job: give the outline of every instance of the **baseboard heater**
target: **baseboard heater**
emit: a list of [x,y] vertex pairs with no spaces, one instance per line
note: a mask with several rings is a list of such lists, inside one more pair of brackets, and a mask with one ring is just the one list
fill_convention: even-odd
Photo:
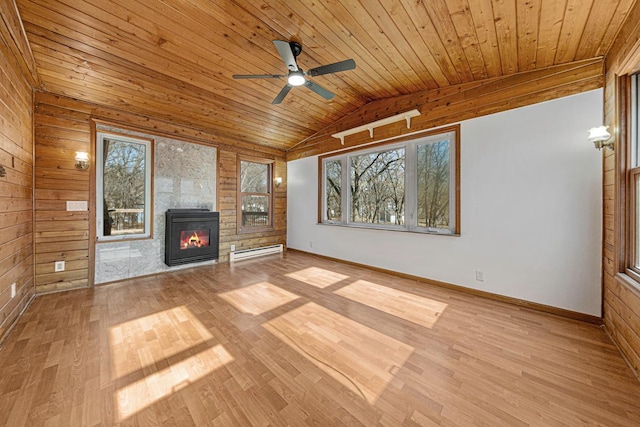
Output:
[[280,245],[275,245],[257,248],[235,251],[230,253],[230,262],[238,261],[251,258],[267,255],[279,253],[283,253],[283,244],[278,244]]

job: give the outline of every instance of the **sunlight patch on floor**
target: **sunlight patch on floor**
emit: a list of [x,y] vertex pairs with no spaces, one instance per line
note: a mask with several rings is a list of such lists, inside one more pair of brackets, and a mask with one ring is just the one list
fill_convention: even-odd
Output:
[[330,286],[348,278],[348,276],[328,270],[316,267],[311,267],[284,275],[290,278],[303,282],[318,288],[324,288]]
[[219,294],[220,297],[240,311],[250,314],[259,315],[295,300],[300,297],[268,282],[262,282]]
[[179,306],[119,324],[109,328],[109,346],[111,351],[112,373],[113,378],[119,378],[152,365],[207,341],[214,338],[206,328],[186,306]]
[[373,405],[388,386],[401,388],[404,384],[395,377],[415,348],[321,306],[311,302],[262,324],[265,328],[351,391]]
[[123,421],[158,401],[184,388],[234,360],[222,345],[216,345],[213,347],[205,350],[193,356],[189,357],[162,370],[154,373],[117,390],[115,394],[118,417],[118,421]]
[[439,319],[446,308],[447,304],[435,300],[363,280],[359,280],[333,292],[336,294],[408,321],[431,329]]

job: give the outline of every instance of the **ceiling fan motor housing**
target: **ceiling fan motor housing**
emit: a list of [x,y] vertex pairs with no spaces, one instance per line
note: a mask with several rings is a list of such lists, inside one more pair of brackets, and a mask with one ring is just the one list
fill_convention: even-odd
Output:
[[294,56],[295,57],[299,56],[302,51],[302,47],[301,44],[295,41],[290,41],[289,44],[291,48],[291,50]]

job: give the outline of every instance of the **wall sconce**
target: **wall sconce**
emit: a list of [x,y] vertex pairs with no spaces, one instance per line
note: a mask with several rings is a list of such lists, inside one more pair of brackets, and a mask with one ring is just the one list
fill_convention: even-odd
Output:
[[275,183],[276,187],[280,187],[280,186],[282,183],[282,177],[276,177],[275,179]]
[[611,135],[608,131],[608,126],[600,126],[589,129],[589,133],[588,140],[594,143],[595,147],[599,150],[604,147],[607,147],[614,151],[614,140],[607,142],[611,137]]
[[89,158],[88,153],[84,152],[76,152],[75,159],[75,167],[78,169],[85,170],[89,168]]

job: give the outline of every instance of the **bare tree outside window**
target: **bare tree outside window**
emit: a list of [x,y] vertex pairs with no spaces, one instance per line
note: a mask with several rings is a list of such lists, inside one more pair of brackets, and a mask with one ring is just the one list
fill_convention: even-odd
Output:
[[122,235],[143,233],[145,229],[145,181],[146,151],[147,147],[143,144],[139,144],[115,139],[103,138],[104,158],[103,177],[104,219],[104,235]]
[[342,209],[341,189],[342,181],[342,162],[338,160],[336,161],[329,161],[325,163],[326,189],[326,218],[330,221],[338,221],[341,219]]
[[436,132],[430,131],[396,142],[389,142],[358,150],[350,150],[320,158],[323,183],[321,191],[323,213],[320,220],[328,224],[354,225],[362,227],[441,234],[458,234],[460,227],[458,211],[459,201],[459,155],[460,151],[459,126],[457,125]]
[[450,170],[450,144],[448,140],[436,142],[417,146],[417,178],[418,226],[430,228],[449,228]]
[[271,190],[271,163],[256,162],[240,160],[240,174],[239,181],[240,194],[241,228],[264,228],[271,226],[270,212]]
[[242,192],[259,193],[267,193],[268,168],[268,164],[258,163],[246,161],[241,161],[241,182],[240,184]]
[[404,190],[405,168],[405,152],[404,148],[350,157],[351,187],[351,221],[360,223],[381,224],[393,224],[400,225],[404,223]]

